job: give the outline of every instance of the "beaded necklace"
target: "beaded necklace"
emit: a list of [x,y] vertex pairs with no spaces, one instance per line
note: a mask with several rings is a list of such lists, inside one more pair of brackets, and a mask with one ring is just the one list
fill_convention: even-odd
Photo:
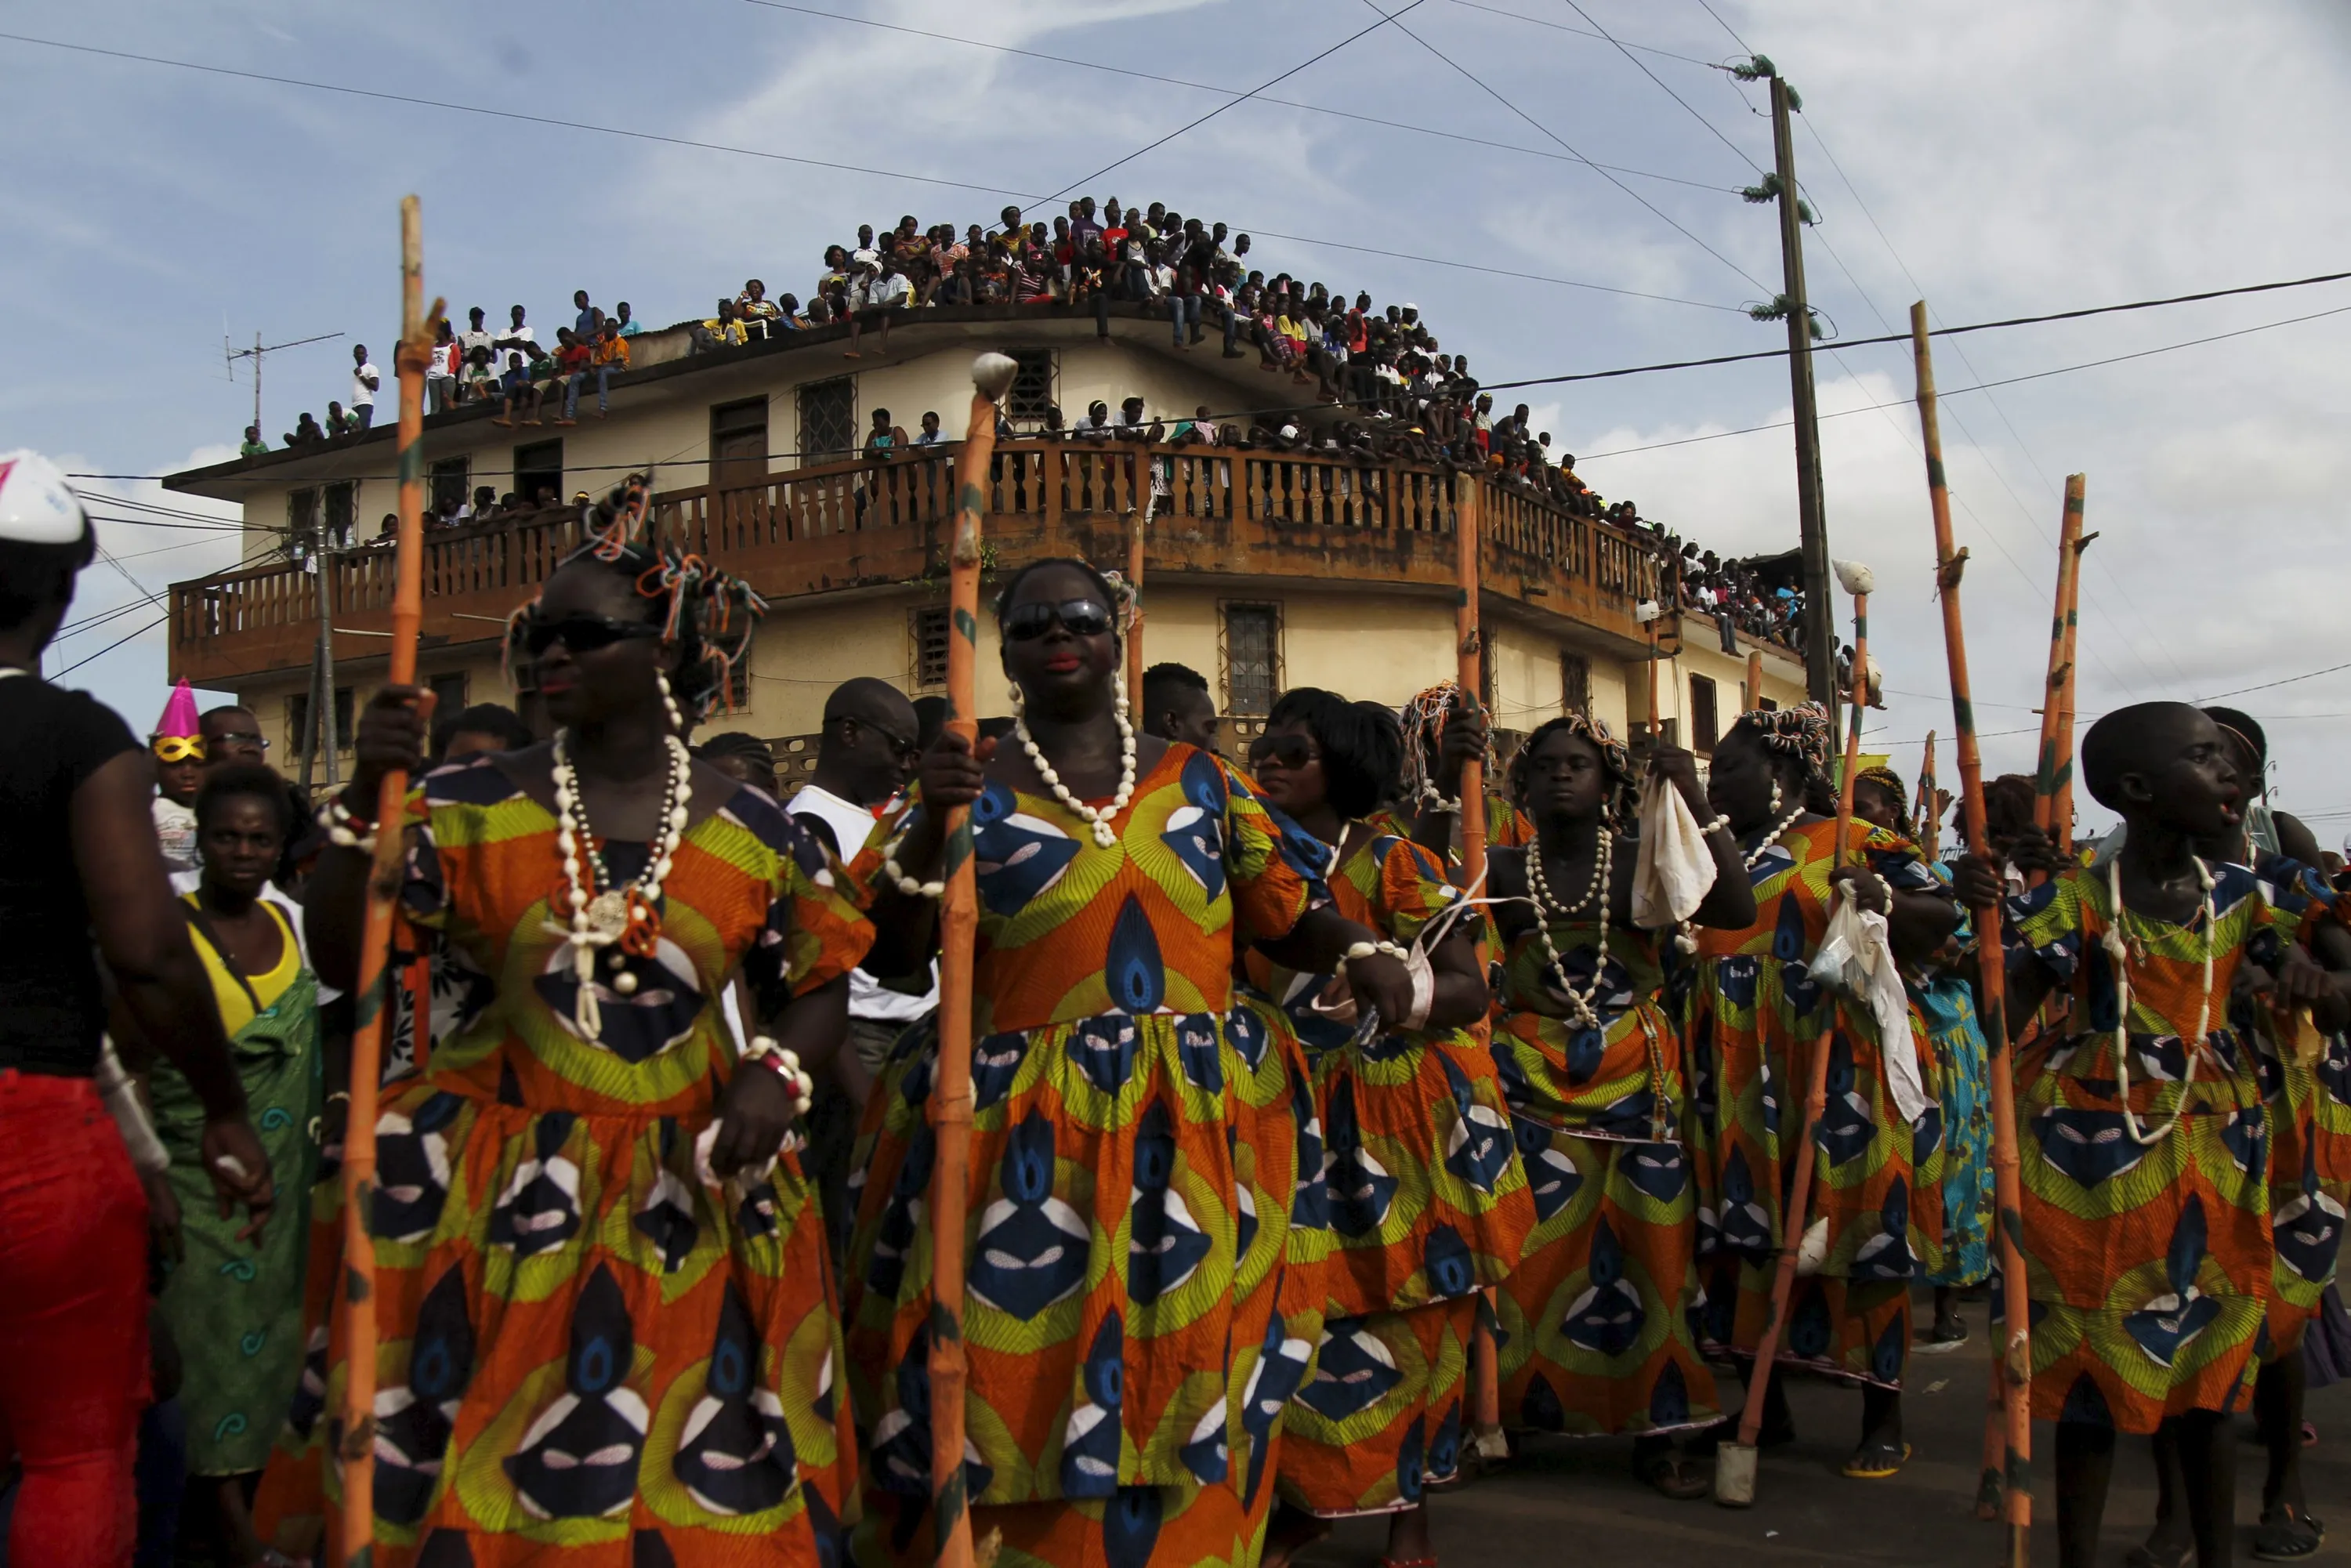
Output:
[[[601,1012],[593,988],[598,951],[614,946],[629,956],[650,956],[656,949],[662,924],[658,907],[663,883],[669,874],[689,816],[691,754],[674,732],[665,736],[667,768],[658,831],[643,873],[624,887],[615,887],[579,798],[578,774],[569,754],[569,730],[559,730],[554,737],[552,768],[558,822],[557,846],[563,861],[569,925],[563,941],[570,950],[577,982],[573,1019],[581,1035],[592,1039],[601,1035]],[[623,967],[612,978],[613,990],[624,997],[638,988],[635,975]]]
[[2213,989],[2217,922],[2213,899],[2214,879],[2201,858],[2190,855],[2199,884],[2199,916],[2203,929],[2202,981],[2198,1020],[2192,1040],[2183,1041],[2186,1066],[2171,1120],[2150,1134],[2143,1129],[2129,1102],[2130,948],[2123,929],[2127,916],[2121,888],[2119,854],[2108,862],[2108,886],[2111,917],[2102,941],[2116,977],[2117,1013],[2113,1036],[2117,1093],[2127,1134],[2141,1147],[2153,1147],[2176,1131],[2185,1112],[2200,1055],[2206,1048]]

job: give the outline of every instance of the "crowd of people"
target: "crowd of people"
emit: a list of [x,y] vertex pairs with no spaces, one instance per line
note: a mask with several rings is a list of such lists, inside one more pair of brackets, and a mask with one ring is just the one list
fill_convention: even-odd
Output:
[[[2002,911],[2036,1417],[2055,1423],[2055,1536],[2065,1568],[2093,1568],[2117,1438],[2149,1437],[2164,1485],[2151,1561],[2226,1563],[2235,1500],[2230,1413],[2250,1402],[2265,1457],[2257,1549],[2290,1560],[2324,1539],[2300,1482],[2306,1339],[2351,1343],[2335,1282],[2351,1152],[2351,884],[2300,823],[2258,805],[2266,739],[2245,714],[2155,701],[2103,715],[2082,740],[2079,778],[2125,827],[2093,848],[2034,827],[2028,783],[1997,780],[1984,843],[1941,859],[1901,777],[1872,768],[1837,792],[1830,724],[1816,706],[1740,714],[1708,763],[1566,713],[1498,759],[1477,706],[1440,685],[1399,710],[1322,689],[1283,693],[1241,758],[1224,757],[1210,683],[1161,664],[1126,706],[1123,587],[1080,559],[1039,559],[1004,577],[993,608],[1012,708],[974,744],[880,680],[847,682],[825,704],[815,775],[790,793],[753,737],[692,737],[755,632],[759,601],[721,570],[641,536],[614,504],[510,627],[546,733],[493,708],[428,726],[414,690],[380,691],[359,719],[354,778],[311,813],[275,776],[250,714],[175,704],[143,748],[112,713],[35,674],[94,541],[63,480],[28,458],[0,469],[0,667],[16,712],[14,950],[0,955],[0,1107],[15,1152],[0,1189],[0,1320],[16,1356],[0,1411],[21,1460],[15,1529],[26,1562],[121,1562],[136,1453],[141,1526],[239,1566],[315,1552],[342,1498],[332,1406],[350,1364],[334,1159],[373,841],[402,833],[401,1040],[381,1098],[371,1291],[381,1344],[372,1521],[386,1562],[465,1562],[629,1542],[636,1561],[716,1561],[756,1531],[782,1562],[928,1563],[939,1335],[957,1338],[972,1533],[1027,1563],[1288,1563],[1343,1518],[1384,1519],[1392,1564],[1435,1562],[1432,1489],[1544,1434],[1624,1440],[1638,1476],[1667,1498],[1700,1498],[1739,1384],[1766,1448],[1794,1436],[1787,1379],[1824,1377],[1858,1396],[1847,1478],[1898,1473],[1911,1359],[1967,1339],[1958,1300],[1995,1275],[1989,1051],[1970,912]],[[976,876],[961,1301],[933,1301],[942,1071],[937,966],[949,813],[967,808]],[[1486,883],[1463,870],[1459,797],[1472,759],[1489,766]],[[378,784],[394,769],[418,779],[398,820],[377,821]]]
[[1748,563],[1719,558],[1711,549],[1701,552],[1695,544],[1678,544],[1678,595],[1681,610],[1704,616],[1716,622],[1724,653],[1736,653],[1738,632],[1799,653],[1803,646],[1803,596],[1799,588],[1769,582]]

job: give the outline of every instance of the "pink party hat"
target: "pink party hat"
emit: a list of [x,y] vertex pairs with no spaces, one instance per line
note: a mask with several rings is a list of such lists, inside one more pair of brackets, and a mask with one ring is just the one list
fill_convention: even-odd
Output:
[[174,688],[152,738],[194,737],[201,732],[196,701],[190,682],[183,677]]

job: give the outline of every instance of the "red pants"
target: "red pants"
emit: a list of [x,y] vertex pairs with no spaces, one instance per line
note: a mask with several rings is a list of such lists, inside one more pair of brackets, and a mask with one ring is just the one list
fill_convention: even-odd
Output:
[[8,1561],[41,1568],[114,1568],[130,1561],[137,1529],[132,1481],[137,1421],[150,1385],[145,1274],[147,1203],[124,1146],[91,1082],[0,1071],[0,1454],[16,1451],[24,1468],[9,1541]]

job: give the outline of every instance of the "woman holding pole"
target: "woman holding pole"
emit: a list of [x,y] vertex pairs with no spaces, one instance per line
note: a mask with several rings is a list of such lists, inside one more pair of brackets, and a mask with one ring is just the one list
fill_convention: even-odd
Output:
[[[1238,1179],[1232,1086],[1246,1066],[1229,1032],[1235,940],[1258,942],[1291,967],[1343,972],[1359,1007],[1405,1017],[1414,991],[1405,963],[1332,906],[1321,873],[1328,853],[1269,810],[1246,779],[1211,754],[1137,733],[1126,720],[1116,596],[1084,562],[1051,558],[1015,573],[996,605],[1003,668],[1014,684],[1017,747],[980,746],[950,728],[925,754],[913,794],[879,824],[853,874],[873,895],[878,973],[918,968],[934,941],[949,810],[969,807],[979,903],[971,1000],[971,1100],[961,1338],[967,1364],[964,1479],[975,1539],[999,1531],[1008,1559],[1049,1565],[1253,1557],[1243,1499],[1258,1346],[1235,1336],[1235,1265],[1259,1223]],[[934,1024],[903,1037],[868,1107],[864,1199],[847,1263],[852,1385],[870,1429],[869,1492],[859,1561],[929,1563],[934,1554],[932,1457],[932,1172],[938,1139],[926,1111],[942,1051]]]
[[[550,743],[439,769],[410,794],[402,824],[370,822],[379,779],[421,763],[426,737],[414,687],[386,687],[360,718],[354,782],[329,809],[334,836],[311,884],[310,931],[321,976],[348,987],[357,970],[372,836],[405,833],[404,912],[474,984],[421,1079],[386,1098],[376,1124],[382,1176],[371,1228],[381,1382],[372,1453],[374,1562],[735,1563],[748,1534],[782,1563],[837,1562],[842,1510],[853,1506],[854,1439],[835,1381],[840,1345],[818,1203],[784,1140],[808,1091],[798,1061],[832,1058],[846,1030],[846,975],[872,938],[826,852],[768,797],[688,757],[681,737],[744,654],[759,601],[727,576],[630,538],[633,495],[516,620],[557,733]],[[738,970],[757,1000],[761,1032],[740,1052],[717,1001]],[[340,1310],[329,1352],[333,1387],[352,1348]],[[329,1465],[328,1499],[339,1506],[344,1469]]]
[[[1908,1284],[1940,1251],[1940,1203],[1912,1199],[1939,1166],[1940,1117],[1932,1102],[1932,1058],[1914,1009],[1908,1014],[1908,1040],[1885,1041],[1869,1009],[1840,998],[1808,973],[1828,927],[1833,883],[1865,911],[1886,915],[1895,956],[1915,962],[1933,953],[1957,926],[1959,910],[1906,840],[1866,824],[1848,824],[1840,839],[1827,773],[1830,723],[1816,704],[1742,715],[1716,748],[1707,795],[1739,840],[1758,908],[1754,924],[1739,931],[1702,930],[1687,1039],[1700,1116],[1712,1120],[1712,1199],[1719,1223],[1706,1276],[1705,1337],[1735,1354],[1751,1358],[1766,1333],[1780,1249],[1801,1245],[1799,1277],[1775,1332],[1775,1361],[1858,1384],[1865,1393],[1861,1438],[1843,1471],[1856,1479],[1891,1476],[1906,1460],[1898,1394],[1910,1343]],[[1813,1223],[1792,1233],[1782,1210],[1797,1099],[1823,1047],[1828,1051],[1826,1113],[1814,1132]],[[1793,1426],[1777,1377],[1768,1383],[1761,1420],[1763,1444],[1790,1439]]]

